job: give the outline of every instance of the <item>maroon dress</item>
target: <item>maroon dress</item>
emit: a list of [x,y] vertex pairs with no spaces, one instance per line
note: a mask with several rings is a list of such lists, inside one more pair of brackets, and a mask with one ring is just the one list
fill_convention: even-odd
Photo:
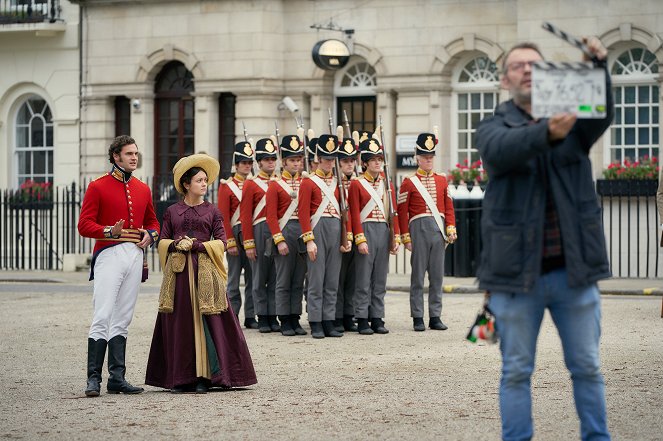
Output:
[[[177,274],[174,301],[174,309],[172,313],[158,313],[146,371],[146,384],[169,389],[178,386],[184,386],[197,382],[194,328],[187,267],[183,271]],[[239,387],[256,384],[257,380],[250,354],[240,325],[228,302],[228,310],[219,314],[202,316],[205,330],[210,368],[212,386]],[[169,207],[164,215],[160,238],[167,239],[176,239],[187,235],[196,238],[192,251],[193,273],[197,275],[198,252],[204,252],[203,242],[213,239],[227,241],[220,212],[216,206],[206,202],[193,208],[180,201]],[[170,245],[169,253],[174,250],[174,244]]]

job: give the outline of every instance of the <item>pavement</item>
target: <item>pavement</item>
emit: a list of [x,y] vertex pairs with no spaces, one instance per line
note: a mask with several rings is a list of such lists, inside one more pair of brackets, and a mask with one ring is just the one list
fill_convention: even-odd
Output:
[[[610,278],[599,282],[599,289],[603,295],[642,295],[663,296],[663,280],[659,279],[631,278]],[[7,282],[44,283],[72,283],[77,284],[88,283],[88,272],[43,271],[39,270],[27,271],[15,271],[0,271],[0,283]],[[444,280],[443,289],[445,293],[479,293],[476,279],[472,277],[454,277],[446,276]],[[394,292],[410,292],[410,278],[408,274],[389,274],[387,282],[387,290]],[[154,286],[159,287],[161,283],[161,272],[151,272],[148,280],[144,286]]]

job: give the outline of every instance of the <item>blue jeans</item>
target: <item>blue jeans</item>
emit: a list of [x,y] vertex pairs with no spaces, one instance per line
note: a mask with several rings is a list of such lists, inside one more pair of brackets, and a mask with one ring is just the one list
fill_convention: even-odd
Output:
[[609,440],[610,436],[607,428],[604,384],[599,365],[600,311],[600,293],[595,283],[581,288],[569,288],[567,281],[567,273],[564,268],[541,275],[532,292],[491,292],[489,306],[496,318],[496,327],[499,337],[503,363],[500,387],[500,407],[502,422],[502,435],[504,440],[530,440],[533,434],[530,381],[535,362],[536,344],[545,309],[548,308],[561,339],[565,363],[571,374],[576,410],[580,418],[581,440]]

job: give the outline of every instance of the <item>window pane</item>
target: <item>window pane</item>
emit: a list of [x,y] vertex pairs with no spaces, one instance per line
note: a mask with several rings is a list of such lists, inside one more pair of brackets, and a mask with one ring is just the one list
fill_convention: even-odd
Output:
[[622,98],[622,88],[620,87],[616,87],[614,91],[615,93],[615,97],[614,97],[616,105],[617,104],[621,104]]
[[193,119],[193,114],[194,104],[193,100],[188,100],[184,102],[184,118],[189,119]]
[[635,108],[633,107],[628,107],[624,109],[625,115],[625,123],[628,124],[635,124]]
[[624,88],[625,96],[625,103],[635,103],[635,87],[630,86]]
[[627,128],[625,129],[624,130],[624,144],[627,145],[635,145],[635,129],[633,128]]
[[641,124],[649,124],[649,108],[647,107],[640,107],[638,110],[638,123]]
[[638,130],[638,145],[644,145],[649,144],[649,128],[645,127],[640,127]]
[[484,108],[492,110],[495,107],[494,102],[494,94],[490,93],[486,93],[485,95],[484,93]]
[[31,147],[44,147],[44,126],[42,118],[37,117],[32,120],[31,127]]
[[653,127],[652,130],[652,144],[658,145],[659,141],[659,128],[657,127]]
[[31,116],[31,113],[28,108],[27,103],[26,103],[21,106],[21,107],[18,113],[17,118],[17,123],[20,124],[28,124],[30,120]]
[[374,105],[375,103],[371,101],[365,101],[364,104],[364,118],[363,116],[364,121],[369,121],[371,122],[375,121],[375,116]]
[[458,118],[459,124],[458,122],[459,128],[460,130],[464,130],[468,128],[468,122],[467,124],[468,115],[465,113],[460,113],[458,114]]
[[621,145],[622,143],[622,129],[618,128],[612,128],[612,145]]
[[467,97],[468,99],[467,94],[459,94],[458,98],[459,102],[459,109],[461,110],[465,110],[468,108]]
[[53,163],[54,161],[54,155],[52,151],[48,151],[50,152],[47,152],[47,174],[52,176],[54,171]]
[[615,110],[615,117],[614,124],[621,124],[622,122],[622,111],[621,107],[617,107]]
[[471,105],[472,109],[479,109],[481,108],[480,104],[481,98],[481,94],[477,93],[472,93],[471,96]]
[[649,103],[649,86],[639,86],[638,89],[638,102],[641,103]]
[[46,151],[37,151],[33,153],[33,170],[34,174],[46,174]]
[[659,110],[658,106],[654,106],[656,107],[652,107],[652,114],[651,123],[657,125],[658,125],[659,121]]
[[611,152],[611,162],[615,162],[617,161],[621,162],[622,158],[622,153],[621,149],[612,149]]
[[16,147],[22,148],[27,147],[29,147],[28,139],[29,137],[29,127],[25,126],[26,127],[17,127],[16,132]]
[[624,155],[625,159],[629,159],[631,161],[635,161],[636,159],[636,153],[634,148],[626,148],[628,149],[624,149]]
[[476,129],[480,120],[480,114],[476,113],[472,113],[471,116],[471,127],[472,129]]
[[18,155],[18,173],[22,175],[31,175],[31,156],[29,152],[19,152]]
[[46,129],[46,146],[48,147],[52,147],[54,146],[53,137],[53,127],[51,126],[47,126]]
[[458,146],[459,150],[463,150],[467,149],[467,135],[464,133],[459,133],[458,136],[458,142],[459,140]]

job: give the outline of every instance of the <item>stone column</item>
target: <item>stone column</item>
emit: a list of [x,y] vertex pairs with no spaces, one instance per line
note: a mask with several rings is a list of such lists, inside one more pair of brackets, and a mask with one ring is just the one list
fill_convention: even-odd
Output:
[[219,115],[218,98],[217,94],[210,92],[196,92],[192,94],[195,98],[195,140],[194,151],[197,153],[204,152],[219,160]]
[[[154,124],[155,114],[155,101],[153,95],[144,95],[130,97],[132,103],[131,114],[131,135],[136,141],[141,156],[140,167],[137,171],[137,176],[142,179],[149,178],[154,176],[156,158],[155,153],[157,149],[155,145],[155,128]],[[140,100],[140,106],[133,106],[134,100]]]
[[80,169],[81,177],[85,179],[93,179],[101,175],[109,169],[108,149],[110,142],[114,136],[114,114],[113,97],[107,96],[89,96],[82,98],[81,145],[81,167]]

